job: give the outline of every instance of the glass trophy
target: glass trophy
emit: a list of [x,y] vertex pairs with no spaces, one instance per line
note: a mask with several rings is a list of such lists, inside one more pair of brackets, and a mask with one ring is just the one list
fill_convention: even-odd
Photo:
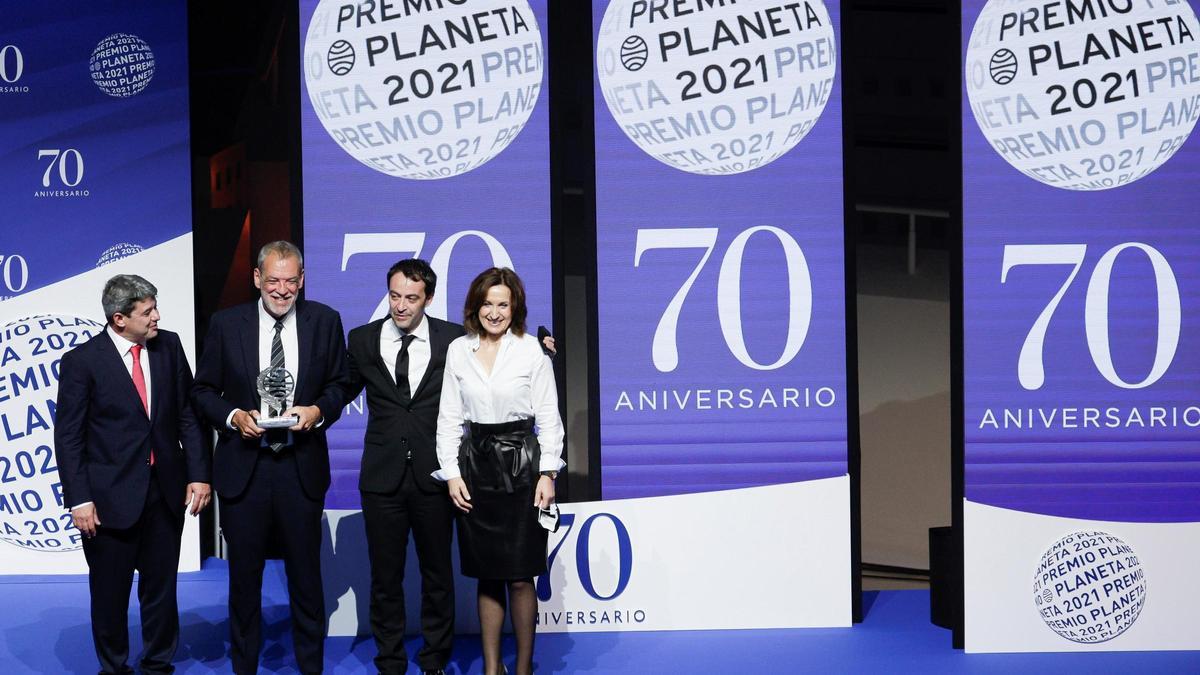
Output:
[[[282,411],[287,405],[287,400],[295,388],[294,378],[289,371],[281,367],[269,367],[259,373],[257,379],[257,390],[262,400],[267,403],[269,410]],[[257,426],[264,429],[290,428],[299,422],[298,414],[261,417],[257,419]]]

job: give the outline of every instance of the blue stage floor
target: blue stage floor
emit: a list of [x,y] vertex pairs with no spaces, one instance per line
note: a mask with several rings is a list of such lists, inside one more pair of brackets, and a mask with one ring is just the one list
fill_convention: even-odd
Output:
[[[1022,673],[1200,673],[1200,652],[1013,655],[966,655],[950,648],[950,632],[929,624],[927,591],[885,591],[867,594],[868,612],[865,623],[850,629],[834,629],[567,634],[539,634],[535,662],[539,673]],[[80,577],[24,577],[0,577],[0,673],[95,673],[97,668],[90,637],[86,578]],[[229,673],[225,567],[222,561],[211,560],[203,572],[181,575],[179,588],[182,634],[176,665],[180,673]],[[264,671],[274,673],[293,673],[282,567],[269,565],[264,586]],[[374,645],[370,638],[329,638],[326,643],[326,673],[372,672]],[[460,638],[450,672],[481,673],[482,667],[477,636],[469,635]],[[141,647],[136,628],[130,630],[134,654]],[[511,669],[513,646],[509,641],[504,650]],[[419,640],[410,640],[410,653],[415,653]]]

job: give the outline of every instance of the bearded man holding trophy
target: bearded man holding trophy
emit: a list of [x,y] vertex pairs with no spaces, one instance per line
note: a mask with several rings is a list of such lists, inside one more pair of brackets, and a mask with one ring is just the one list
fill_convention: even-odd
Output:
[[261,585],[268,544],[276,536],[282,548],[287,579],[297,668],[303,673],[320,673],[323,667],[323,643],[326,619],[320,572],[321,518],[330,476],[326,430],[341,415],[347,370],[344,335],[339,313],[320,303],[297,300],[304,283],[303,256],[291,242],[277,241],[262,246],[253,278],[261,299],[214,314],[200,355],[192,398],[197,412],[220,433],[213,462],[214,485],[219,497],[220,525],[228,547],[231,656],[234,673],[257,673],[261,641]]

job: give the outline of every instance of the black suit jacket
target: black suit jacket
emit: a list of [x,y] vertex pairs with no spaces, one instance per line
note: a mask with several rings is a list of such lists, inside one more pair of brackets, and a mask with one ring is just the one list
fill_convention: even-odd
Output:
[[[192,401],[201,418],[219,431],[214,461],[214,486],[220,496],[236,499],[248,485],[261,451],[261,439],[243,439],[238,431],[227,429],[226,420],[234,409],[257,410],[261,404],[256,385],[257,375],[266,364],[259,364],[259,301],[223,310],[213,315],[198,363]],[[309,498],[322,500],[330,483],[329,457],[325,431],[341,416],[346,378],[346,363],[344,335],[339,313],[318,302],[297,301],[296,309],[299,366],[293,400],[296,406],[317,405],[324,419],[321,426],[309,432],[293,433],[293,445],[302,489]]]
[[411,449],[416,484],[424,492],[445,491],[445,486],[429,475],[439,467],[436,451],[436,429],[446,354],[450,342],[464,334],[463,326],[427,316],[423,319],[429,322],[430,362],[421,381],[412,392],[411,402],[406,406],[401,403],[395,383],[380,353],[380,336],[388,316],[356,328],[349,334],[349,385],[346,390],[346,401],[352,401],[365,387],[369,413],[363,448],[359,485],[360,491],[390,493],[397,489],[407,468],[406,455]]
[[181,524],[183,518],[186,486],[189,482],[210,482],[211,458],[209,446],[190,405],[189,392],[192,385],[192,374],[178,335],[164,329],[146,343],[150,376],[150,415],[149,419],[121,355],[106,330],[62,356],[54,429],[56,455],[66,508],[92,501],[104,527],[119,529],[131,527],[140,519],[146,501],[151,472],[149,464],[151,449],[155,456],[155,471],[162,495]]

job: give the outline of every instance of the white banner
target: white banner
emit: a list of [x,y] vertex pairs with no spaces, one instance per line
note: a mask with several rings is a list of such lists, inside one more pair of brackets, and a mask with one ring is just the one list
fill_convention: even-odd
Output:
[[[158,303],[162,317],[160,327],[179,333],[190,364],[195,365],[195,334],[191,233],[153,247],[100,265],[87,272],[0,302],[0,542],[0,574],[75,574],[87,572],[78,531],[66,525],[71,521],[61,501],[61,490],[53,453],[53,421],[47,402],[57,400],[57,364],[63,353],[102,330],[105,320],[100,300],[104,283],[116,274],[139,274],[159,288]],[[179,571],[199,570],[198,518],[185,518]]]
[[539,578],[539,630],[549,632],[583,632],[848,626],[852,623],[850,541],[849,478],[842,477],[772,486],[674,496],[573,504],[562,507],[563,526],[551,537],[549,579]]
[[[678,496],[563,504],[561,526],[548,542],[549,574],[537,579],[539,599],[539,632],[585,632],[850,626],[852,621],[848,477],[789,484]],[[370,580],[359,511],[327,511],[323,566],[327,605],[332,609],[328,634],[342,636],[370,633],[367,611]],[[458,632],[478,632],[474,580],[457,576],[455,589]],[[411,543],[404,580],[410,634],[419,628],[419,574]]]
[[1196,581],[1197,563],[1200,559],[1200,523],[1138,523],[1083,520],[1026,513],[965,501],[965,601],[972,610],[967,616],[965,648],[969,652],[1053,652],[1175,650],[1195,649],[1196,629],[1189,610],[1200,603],[1200,585]]

